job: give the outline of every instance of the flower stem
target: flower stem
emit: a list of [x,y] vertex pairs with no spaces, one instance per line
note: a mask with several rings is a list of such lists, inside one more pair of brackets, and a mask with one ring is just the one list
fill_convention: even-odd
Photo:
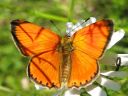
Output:
[[70,23],[72,21],[74,9],[75,3],[76,0],[71,0],[70,3],[69,9],[68,20]]
[[8,92],[12,92],[12,90],[6,87],[2,86],[0,86],[0,90]]
[[80,96],[90,96],[92,95],[88,94],[85,88],[81,88],[80,91]]

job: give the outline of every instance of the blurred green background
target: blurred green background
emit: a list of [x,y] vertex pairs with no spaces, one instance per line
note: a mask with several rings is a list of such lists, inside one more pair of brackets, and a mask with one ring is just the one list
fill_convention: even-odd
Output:
[[[128,0],[0,0],[0,96],[51,96],[54,92],[54,90],[49,92],[50,91],[35,90],[34,84],[31,82],[27,80],[29,80],[26,74],[26,69],[29,59],[22,56],[15,46],[12,40],[10,29],[10,21],[16,19],[24,19],[31,22],[50,28],[55,31],[59,33],[56,29],[54,25],[50,23],[50,20],[54,21],[54,22],[59,29],[61,29],[61,32],[65,32],[66,28],[66,22],[71,21],[75,22],[81,19],[86,19],[92,16],[97,18],[98,20],[106,18],[112,19],[114,22],[114,28],[115,30],[119,30],[120,28],[124,29],[126,33],[124,38],[119,42],[110,50],[108,51],[114,54],[119,54],[128,53],[128,37],[127,39],[128,33]],[[113,91],[108,91],[109,96],[128,96],[128,78],[123,78],[125,79],[117,79],[118,82],[122,84],[121,90],[117,92]],[[120,69],[123,70],[128,71],[128,68],[124,68]]]

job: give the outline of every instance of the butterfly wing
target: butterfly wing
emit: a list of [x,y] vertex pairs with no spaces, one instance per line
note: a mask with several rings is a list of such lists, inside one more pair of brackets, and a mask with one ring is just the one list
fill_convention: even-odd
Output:
[[11,30],[13,37],[21,52],[23,54],[26,56],[30,56],[31,57],[42,52],[46,51],[55,50],[56,46],[59,44],[60,40],[59,36],[50,30],[39,26],[34,24],[27,21],[21,20],[14,20],[11,22],[11,26],[12,30]]
[[50,88],[54,87],[59,88],[61,86],[60,77],[59,79],[60,75],[60,73],[59,69],[60,71],[61,57],[60,59],[61,55],[58,51],[48,51],[50,52],[46,52],[42,54],[37,55],[33,57],[32,58],[28,67],[28,73],[29,77],[37,83]]
[[112,32],[113,28],[113,24],[112,21],[108,20],[102,20],[83,28],[77,32],[72,36],[72,45],[74,50],[72,51],[71,56],[71,74],[69,79],[68,86],[69,87],[75,86],[78,87],[82,85],[86,85],[94,79],[97,75],[99,71],[99,69],[98,62],[97,62],[102,55],[111,37]]
[[56,34],[50,30],[39,26],[29,22],[21,20],[14,20],[11,22],[12,34],[14,39],[21,52],[23,55],[28,56],[32,58],[28,66],[28,74],[30,78],[39,84],[49,87],[49,88],[54,87],[60,87],[59,74],[60,73],[59,70],[60,62],[61,58],[61,54],[57,51],[57,46],[59,45],[60,41],[60,37]]

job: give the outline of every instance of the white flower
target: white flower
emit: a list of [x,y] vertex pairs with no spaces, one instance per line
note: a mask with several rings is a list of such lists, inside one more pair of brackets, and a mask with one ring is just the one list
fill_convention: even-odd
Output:
[[[120,90],[121,86],[120,84],[113,81],[105,77],[112,77],[110,78],[117,77],[121,78],[128,77],[128,72],[113,71],[109,71],[107,72],[101,72],[100,75],[97,80],[96,79],[97,84],[93,84],[87,87],[86,88],[87,93],[91,95],[92,96],[107,96],[107,94],[104,89],[101,88],[101,86],[105,86],[103,87],[116,91]],[[96,22],[96,19],[94,17],[90,17],[90,19],[85,22],[85,20],[82,20],[75,25],[74,25],[70,22],[67,23],[67,28],[66,33],[67,31],[68,36],[72,36],[76,31],[84,27]],[[123,29],[120,30],[116,32],[113,32],[110,43],[108,44],[107,49],[109,49],[120,40],[123,38],[125,33]],[[128,54],[119,54],[118,53],[117,58],[115,65],[118,67],[125,65],[128,65]],[[80,96],[80,92],[79,91],[81,90],[74,89],[70,89],[65,92],[65,96]]]

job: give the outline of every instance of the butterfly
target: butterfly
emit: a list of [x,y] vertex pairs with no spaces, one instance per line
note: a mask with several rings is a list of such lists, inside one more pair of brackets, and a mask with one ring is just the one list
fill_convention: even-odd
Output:
[[49,29],[42,27],[30,22],[24,20],[20,20],[16,19],[18,20],[13,20],[11,23],[11,32],[14,40],[16,44],[20,50],[23,55],[31,58],[27,68],[27,73],[31,80],[40,85],[50,88],[60,88],[63,86],[65,86],[69,88],[74,87],[79,88],[79,87],[88,85],[90,83],[98,76],[100,68],[99,67],[98,62],[100,58],[103,54],[111,38],[113,30],[113,22],[110,20],[101,20],[82,28],[77,31],[70,37],[66,35],[62,37],[56,34],[56,33]]

